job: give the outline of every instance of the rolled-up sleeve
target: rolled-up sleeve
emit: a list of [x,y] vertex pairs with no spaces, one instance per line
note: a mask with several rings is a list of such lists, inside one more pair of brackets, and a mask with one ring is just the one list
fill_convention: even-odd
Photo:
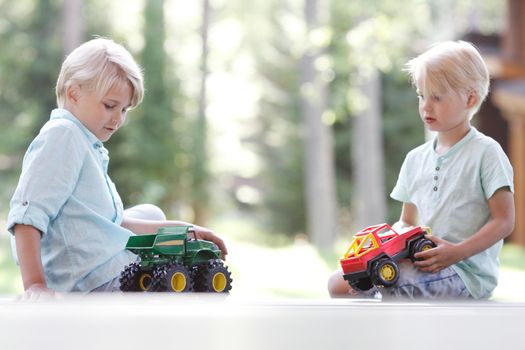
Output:
[[30,225],[39,230],[42,234],[46,233],[50,221],[54,219],[60,211],[62,207],[71,195],[79,176],[85,156],[86,150],[78,141],[78,132],[70,122],[57,122],[42,130],[32,143],[27,151],[23,161],[22,172],[16,189],[10,203],[10,211],[8,215],[7,227],[10,233],[14,233],[14,225],[19,224]]

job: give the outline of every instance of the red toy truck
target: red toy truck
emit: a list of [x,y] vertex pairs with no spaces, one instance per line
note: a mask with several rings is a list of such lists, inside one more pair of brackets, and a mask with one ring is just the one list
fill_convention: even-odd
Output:
[[380,224],[378,225],[370,226],[355,234],[349,248],[340,262],[344,275],[344,279],[348,281],[351,287],[358,290],[368,290],[375,285],[389,287],[394,286],[399,277],[399,270],[396,262],[404,258],[409,258],[415,260],[414,255],[419,252],[435,247],[435,244],[424,236],[431,233],[430,228],[415,227],[401,233],[396,232],[387,224]]

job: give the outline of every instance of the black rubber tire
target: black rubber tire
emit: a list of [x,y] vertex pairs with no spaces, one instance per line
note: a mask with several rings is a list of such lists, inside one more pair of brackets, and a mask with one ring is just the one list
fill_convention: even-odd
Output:
[[232,287],[232,282],[231,273],[221,260],[217,259],[209,260],[207,264],[196,266],[194,270],[195,282],[195,290],[201,292],[224,293],[228,293]]
[[360,291],[365,291],[369,290],[374,286],[371,279],[369,278],[362,278],[358,279],[349,281],[350,286],[355,290]]
[[387,287],[391,287],[396,284],[399,277],[399,269],[396,263],[392,259],[388,258],[382,258],[373,264],[372,275],[372,280],[375,285]]
[[134,291],[138,291],[137,277],[137,273],[139,270],[139,263],[132,263],[127,266],[121,273],[119,280],[120,284],[120,290],[124,292]]
[[188,269],[184,265],[176,263],[172,263],[170,264],[164,265],[157,267],[154,271],[153,276],[152,291],[161,292],[171,292],[180,293],[193,291],[193,280],[192,275]]
[[161,265],[154,268],[153,273],[153,277],[152,286],[150,290],[150,291],[155,292],[163,292],[167,291],[167,285],[165,280],[167,272],[169,265],[165,264],[167,265]]
[[409,256],[412,261],[413,262],[419,260],[415,258],[415,254],[436,247],[436,245],[430,240],[426,238],[422,237],[413,242],[412,243],[410,249],[410,256]]
[[122,271],[119,279],[120,285],[120,290],[126,292],[144,292],[149,291],[152,285],[152,271],[146,270],[142,270],[139,263],[131,263]]

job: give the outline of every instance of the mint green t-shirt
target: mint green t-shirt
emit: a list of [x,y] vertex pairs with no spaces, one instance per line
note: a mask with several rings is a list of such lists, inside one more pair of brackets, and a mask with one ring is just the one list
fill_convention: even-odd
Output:
[[[431,227],[434,235],[453,243],[461,242],[476,233],[491,218],[487,200],[500,188],[507,187],[514,193],[512,166],[501,147],[496,141],[472,127],[466,136],[444,154],[440,155],[435,152],[436,139],[419,146],[408,153],[401,168],[397,183],[391,194],[392,198],[399,201],[414,204],[418,210],[420,225]],[[497,284],[499,269],[499,255],[503,242],[499,241],[488,249],[458,263],[453,266],[474,298],[484,298],[489,296]]]

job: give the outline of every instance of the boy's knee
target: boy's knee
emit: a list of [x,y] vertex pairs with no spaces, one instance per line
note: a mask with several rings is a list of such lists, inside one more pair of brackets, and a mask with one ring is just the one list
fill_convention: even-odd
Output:
[[140,204],[126,210],[125,211],[125,215],[136,219],[150,220],[159,221],[165,221],[166,217],[163,211],[158,206],[151,204]]
[[157,206],[150,204],[143,204],[146,206],[148,214],[151,218],[151,220],[164,221],[167,219],[165,214],[161,208]]
[[339,297],[347,296],[350,290],[350,286],[349,286],[348,282],[343,279],[342,272],[341,270],[337,270],[329,277],[328,281],[327,286],[330,297],[334,298]]

